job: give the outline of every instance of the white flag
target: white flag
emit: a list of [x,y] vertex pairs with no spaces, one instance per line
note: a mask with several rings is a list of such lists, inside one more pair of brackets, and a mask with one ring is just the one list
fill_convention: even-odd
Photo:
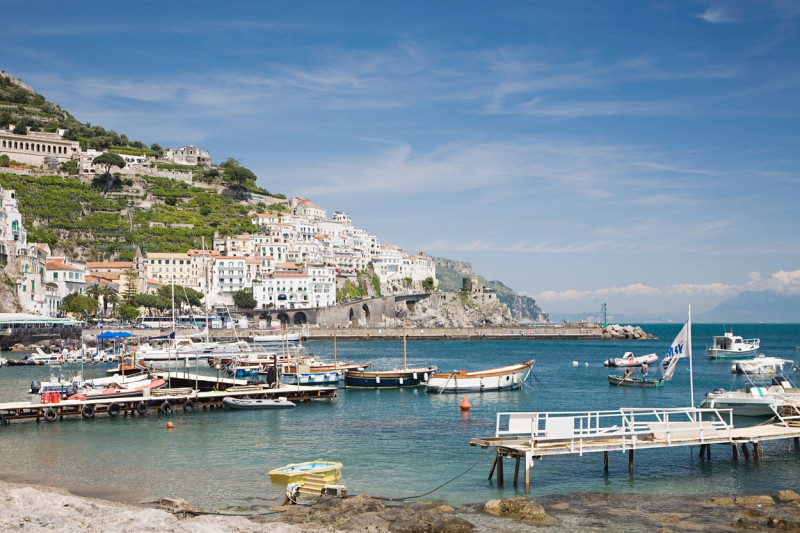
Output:
[[687,331],[688,331],[687,324],[685,324],[674,340],[667,354],[661,361],[660,366],[663,379],[668,380],[672,378],[677,361],[686,355]]

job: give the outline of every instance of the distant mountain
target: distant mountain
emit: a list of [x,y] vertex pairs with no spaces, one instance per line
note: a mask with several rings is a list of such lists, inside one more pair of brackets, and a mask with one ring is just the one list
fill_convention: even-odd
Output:
[[[497,291],[498,300],[508,307],[514,320],[520,323],[539,323],[548,321],[550,317],[539,308],[534,299],[517,293],[498,280],[489,281],[477,274],[480,284]],[[477,275],[470,263],[442,258],[433,258],[436,265],[437,282],[440,289],[446,291],[462,291],[464,277]]]
[[800,295],[790,295],[780,294],[773,291],[748,291],[727,299],[708,312],[692,316],[695,322],[726,323],[800,323]]

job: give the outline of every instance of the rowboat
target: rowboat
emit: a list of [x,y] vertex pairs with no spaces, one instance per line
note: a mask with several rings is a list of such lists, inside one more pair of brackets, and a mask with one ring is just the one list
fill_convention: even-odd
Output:
[[658,360],[658,356],[654,353],[638,356],[634,356],[633,352],[625,352],[622,358],[610,358],[604,362],[604,366],[611,367],[625,367],[640,366],[643,364],[652,364]]
[[267,398],[241,398],[225,397],[222,401],[223,405],[231,409],[249,410],[260,409],[276,409],[291,408],[295,407],[295,403],[289,401],[284,397],[265,399]]
[[634,375],[630,375],[626,377],[622,375],[608,375],[608,380],[610,385],[652,388],[661,387],[665,381],[663,378],[653,379],[642,379],[641,377]]
[[305,475],[314,474],[318,477],[322,477],[327,482],[332,482],[337,480],[341,475],[342,463],[331,461],[317,460],[313,461],[300,463],[294,463],[269,471],[270,480],[274,483],[286,484],[298,482],[302,482]]
[[435,373],[430,376],[426,385],[426,391],[443,393],[448,392],[456,393],[461,392],[477,392],[507,390],[521,388],[524,381],[528,378],[535,360],[530,360],[522,363],[497,368],[475,371],[460,370],[449,373]]

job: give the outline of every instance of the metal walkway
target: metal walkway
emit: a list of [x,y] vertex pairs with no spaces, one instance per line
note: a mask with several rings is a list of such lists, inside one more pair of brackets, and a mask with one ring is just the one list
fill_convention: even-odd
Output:
[[758,444],[764,441],[779,439],[800,438],[800,409],[795,402],[774,406],[776,423],[750,427],[734,428],[732,410],[690,408],[625,408],[607,411],[498,413],[494,437],[472,439],[469,445],[483,448],[495,447],[496,455],[489,477],[498,469],[498,483],[502,483],[502,458],[507,457],[516,459],[515,485],[517,480],[521,458],[525,460],[525,489],[530,490],[530,472],[534,460],[550,456],[605,452],[604,461],[607,469],[608,451],[629,452],[629,472],[633,473],[633,454],[634,450],[699,445],[707,455],[710,444],[730,444],[736,455],[736,445],[741,445],[745,456],[750,457],[746,445],[752,443],[754,458],[759,458]]

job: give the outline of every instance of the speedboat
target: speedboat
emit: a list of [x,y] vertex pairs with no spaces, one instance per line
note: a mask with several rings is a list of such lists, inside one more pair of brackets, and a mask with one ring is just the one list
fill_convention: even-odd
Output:
[[753,384],[747,384],[744,389],[729,391],[719,388],[707,393],[700,405],[701,408],[724,409],[732,409],[734,416],[744,416],[759,417],[772,416],[776,414],[776,409],[783,404],[800,402],[800,389],[793,388],[790,382],[785,377],[773,377],[770,386],[757,386]]
[[166,380],[159,378],[146,378],[133,381],[118,383],[111,383],[101,388],[93,388],[90,386],[85,387],[75,394],[68,397],[71,400],[75,399],[79,400],[98,399],[137,396],[144,395],[146,389],[152,390],[164,387],[167,383]]
[[604,366],[611,367],[627,367],[640,366],[643,364],[652,364],[658,360],[658,356],[654,353],[638,356],[634,356],[633,352],[625,352],[622,358],[610,358],[604,362]]
[[713,359],[749,359],[757,356],[760,345],[760,338],[743,339],[741,336],[735,335],[731,332],[726,332],[720,336],[713,336],[713,345],[707,348],[707,355]]
[[528,378],[535,360],[530,360],[520,363],[503,367],[474,371],[461,370],[450,373],[433,373],[429,378],[426,385],[426,392],[477,392],[507,390],[521,388],[524,381]]
[[765,357],[763,354],[753,359],[737,361],[732,361],[731,372],[737,374],[773,374],[781,372],[786,364],[793,364],[792,360],[773,357]]

